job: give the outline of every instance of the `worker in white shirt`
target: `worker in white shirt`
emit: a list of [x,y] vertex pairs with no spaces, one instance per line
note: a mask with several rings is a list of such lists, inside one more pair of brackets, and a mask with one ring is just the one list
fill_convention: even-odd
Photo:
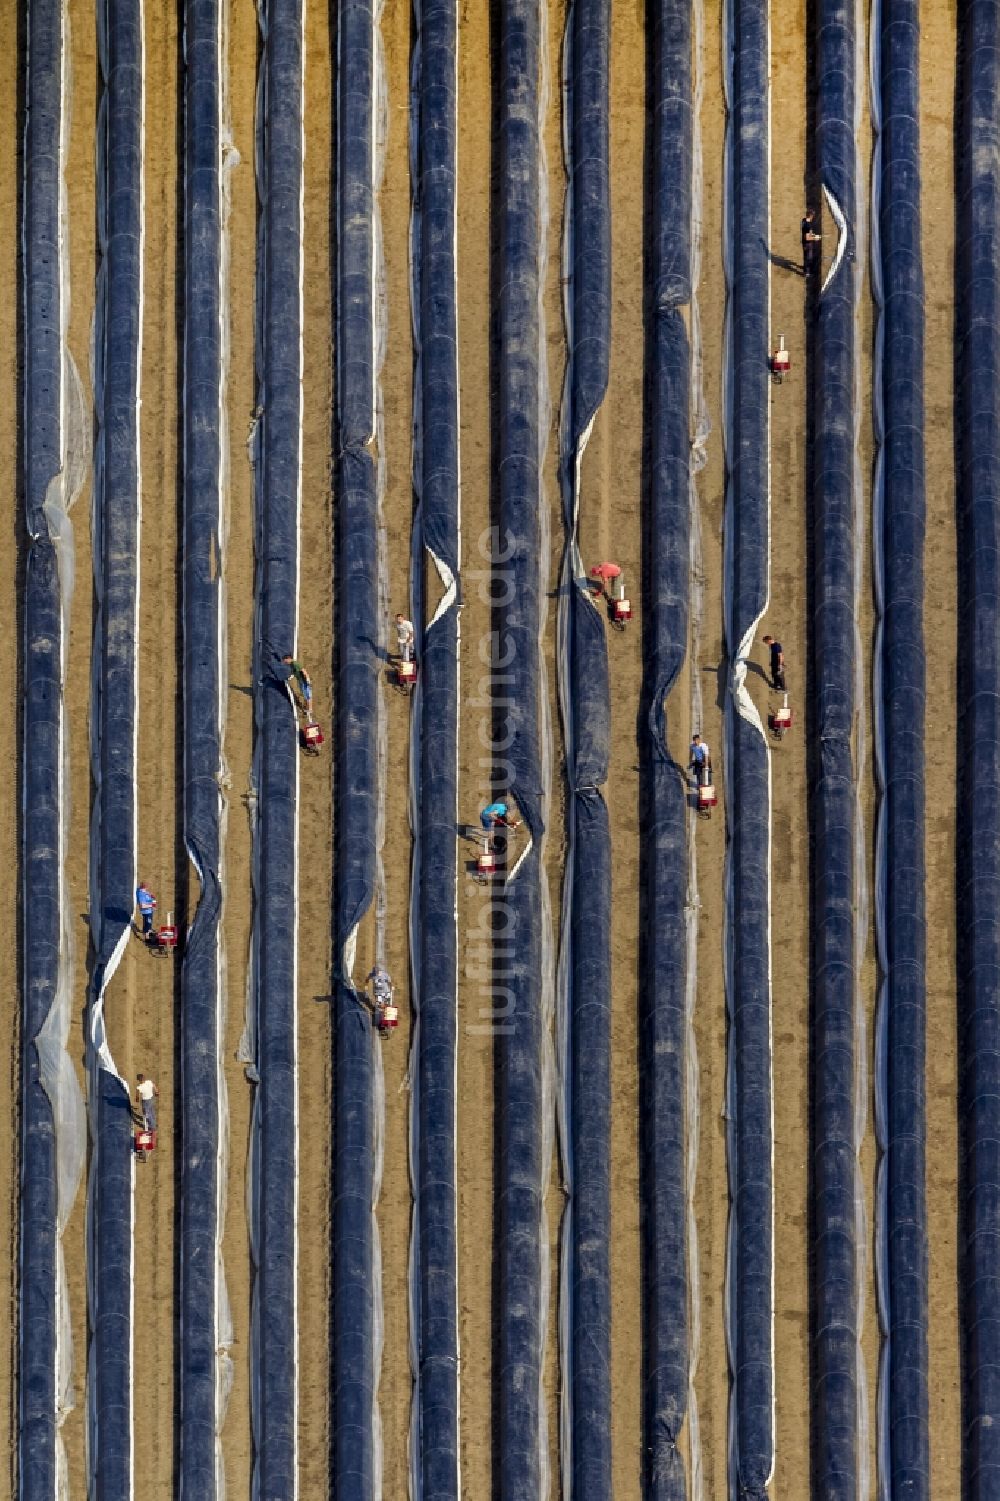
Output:
[[414,624],[401,613],[397,613],[395,617],[395,623],[398,653],[401,660],[405,662],[412,661],[415,637]]
[[377,962],[367,977],[369,982],[373,982],[373,988],[376,1001],[385,1001],[391,998],[393,988],[391,978],[387,970]]
[[384,1034],[394,1029],[397,1024],[397,1013],[394,1003],[393,984],[388,971],[380,963],[376,963],[367,978],[373,985],[374,996],[373,1007],[374,1022],[379,1031]]
[[140,1072],[137,1076],[136,1094],[142,1111],[145,1128],[149,1131],[155,1131],[157,1122],[155,1101],[158,1096],[158,1089],[153,1081]]

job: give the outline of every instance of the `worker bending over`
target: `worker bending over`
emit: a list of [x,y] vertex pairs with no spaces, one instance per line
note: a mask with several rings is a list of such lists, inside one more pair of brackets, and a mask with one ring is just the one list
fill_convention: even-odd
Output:
[[520,827],[520,821],[514,818],[505,801],[499,800],[488,804],[483,810],[480,816],[481,825],[486,835],[488,848],[492,848],[496,830],[502,826],[513,830]]
[[698,785],[709,785],[712,777],[712,761],[709,747],[699,733],[695,733],[692,738],[690,750],[690,766]]
[[286,655],[282,659],[283,664],[290,668],[290,673],[297,685],[301,697],[303,710],[307,717],[311,714],[312,696],[312,686],[310,677],[302,665],[290,655]]

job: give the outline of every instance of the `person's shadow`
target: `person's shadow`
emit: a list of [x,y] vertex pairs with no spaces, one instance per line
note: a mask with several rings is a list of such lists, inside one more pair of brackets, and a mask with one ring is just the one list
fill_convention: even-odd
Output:
[[[729,663],[728,658],[723,657],[716,666],[704,666],[702,669],[705,674],[716,676],[716,708],[720,711],[724,709],[727,688]],[[756,662],[748,658],[745,662],[748,673],[756,674],[770,687],[770,679],[765,669]]]
[[788,258],[772,252],[764,240],[762,238],[761,243],[768,261],[774,266],[805,278],[807,274],[805,263],[798,263]]

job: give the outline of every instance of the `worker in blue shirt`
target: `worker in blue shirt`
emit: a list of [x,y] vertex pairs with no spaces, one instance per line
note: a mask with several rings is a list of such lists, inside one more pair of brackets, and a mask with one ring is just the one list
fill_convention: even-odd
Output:
[[712,770],[712,761],[709,746],[702,738],[700,733],[695,733],[692,738],[690,750],[690,765],[698,785],[707,785],[711,782]]
[[142,936],[147,942],[152,932],[154,914],[157,904],[156,899],[151,892],[145,882],[141,882],[136,890],[136,902],[142,922]]
[[499,826],[515,829],[520,826],[519,821],[512,816],[505,801],[499,800],[491,803],[484,808],[480,816],[482,827],[487,836],[488,845],[492,846],[494,832]]

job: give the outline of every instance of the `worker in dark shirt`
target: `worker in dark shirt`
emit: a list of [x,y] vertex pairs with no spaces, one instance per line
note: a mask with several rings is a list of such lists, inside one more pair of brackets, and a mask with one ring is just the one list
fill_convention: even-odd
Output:
[[770,668],[772,687],[777,691],[785,692],[785,662],[781,643],[770,635],[764,635],[763,640],[764,644],[769,647],[770,655]]
[[815,209],[808,208],[801,222],[801,232],[804,274],[808,278],[817,276],[820,267],[822,236],[818,228]]

